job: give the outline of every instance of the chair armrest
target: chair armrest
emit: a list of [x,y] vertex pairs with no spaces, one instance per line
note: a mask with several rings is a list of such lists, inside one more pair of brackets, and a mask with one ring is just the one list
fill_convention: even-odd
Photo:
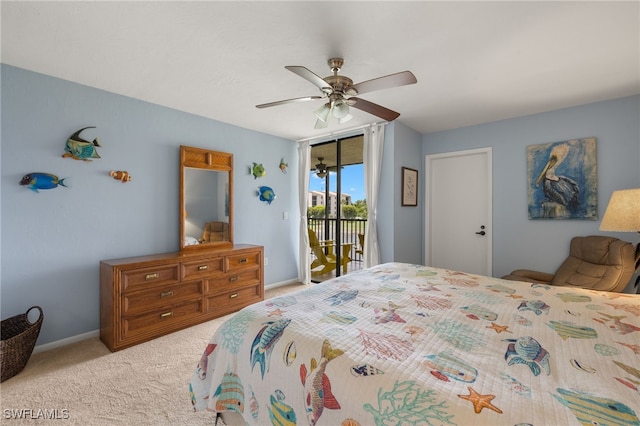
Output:
[[509,275],[530,279],[536,282],[543,282],[548,283],[552,281],[554,275],[549,273],[531,270],[523,269],[519,269],[514,271]]

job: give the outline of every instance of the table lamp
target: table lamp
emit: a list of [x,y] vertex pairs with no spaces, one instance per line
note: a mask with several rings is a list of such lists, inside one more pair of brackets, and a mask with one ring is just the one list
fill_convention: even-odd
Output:
[[[614,191],[612,195],[599,228],[604,231],[627,232],[636,232],[640,233],[640,188]],[[637,271],[640,266],[640,243],[636,244],[635,257],[636,261],[635,265]],[[640,276],[638,276],[635,283],[636,289],[640,283]]]

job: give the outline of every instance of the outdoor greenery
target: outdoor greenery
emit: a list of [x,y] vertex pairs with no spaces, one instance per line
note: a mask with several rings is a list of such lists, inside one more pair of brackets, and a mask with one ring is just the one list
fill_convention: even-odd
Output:
[[324,218],[325,214],[325,206],[321,205],[316,205],[318,206],[309,207],[308,210],[308,217],[313,218]]
[[[342,219],[355,219],[357,218],[362,219],[367,219],[367,211],[366,200],[359,200],[352,204],[343,204],[342,209]],[[310,207],[308,209],[308,217],[313,218],[320,219],[325,217],[325,206],[321,205]]]
[[355,201],[352,205],[356,208],[356,213],[355,217],[360,217],[358,218],[366,219],[368,214],[367,212],[367,208],[366,199],[364,200],[359,200]]

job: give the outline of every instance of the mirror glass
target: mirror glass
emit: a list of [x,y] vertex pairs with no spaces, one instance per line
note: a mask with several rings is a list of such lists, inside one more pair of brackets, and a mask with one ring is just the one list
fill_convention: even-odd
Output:
[[233,245],[232,238],[232,154],[210,151],[198,148],[181,146],[181,215],[181,250],[229,246]]

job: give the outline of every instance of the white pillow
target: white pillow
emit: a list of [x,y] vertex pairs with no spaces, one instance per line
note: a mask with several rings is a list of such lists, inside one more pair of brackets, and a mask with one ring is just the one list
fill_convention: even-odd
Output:
[[196,238],[189,236],[185,236],[184,241],[184,246],[188,246],[200,244]]

